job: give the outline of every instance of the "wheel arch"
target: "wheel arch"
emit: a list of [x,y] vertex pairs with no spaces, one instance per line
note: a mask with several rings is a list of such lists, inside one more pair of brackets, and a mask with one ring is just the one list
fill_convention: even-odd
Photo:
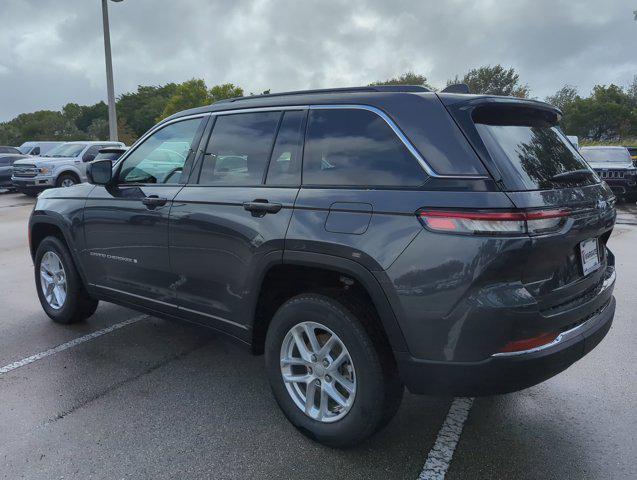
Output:
[[[380,324],[393,351],[407,351],[407,345],[391,305],[381,285],[372,272],[362,265],[354,261],[332,255],[310,252],[286,251],[282,254],[272,255],[268,261],[263,263],[260,275],[255,276],[254,284],[252,290],[254,299],[249,303],[250,310],[247,314],[252,321],[251,330],[251,341],[253,353],[258,354],[262,353],[264,339],[272,316],[277,308],[264,308],[272,300],[263,297],[265,291],[267,295],[267,284],[270,274],[278,269],[292,268],[296,267],[307,268],[309,272],[320,271],[333,274],[346,283],[348,278],[355,281],[364,291],[375,309]],[[280,299],[273,300],[273,304],[278,306],[282,303]],[[298,294],[304,290],[300,287]]]

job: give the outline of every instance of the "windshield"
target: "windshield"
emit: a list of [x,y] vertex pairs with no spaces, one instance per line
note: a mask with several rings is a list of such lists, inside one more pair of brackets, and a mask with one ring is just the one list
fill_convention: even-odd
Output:
[[33,147],[31,146],[22,146],[17,149],[23,154],[27,154],[31,151]]
[[54,148],[42,156],[45,157],[52,157],[56,158],[65,157],[75,157],[79,155],[83,151],[86,146],[85,144],[73,144],[67,143]]
[[624,164],[631,163],[631,158],[627,149],[590,148],[584,148],[580,152],[588,162],[595,163],[620,163]]
[[[540,190],[590,184],[597,182],[595,175],[573,146],[545,112],[528,108],[489,108],[474,111],[473,119],[477,130],[491,156],[506,179],[511,179],[509,190]],[[568,172],[584,171],[585,175],[576,175],[568,178]]]

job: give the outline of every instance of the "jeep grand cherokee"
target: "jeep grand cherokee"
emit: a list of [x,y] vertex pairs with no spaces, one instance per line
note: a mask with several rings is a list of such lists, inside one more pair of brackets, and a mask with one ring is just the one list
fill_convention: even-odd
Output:
[[421,87],[398,86],[309,91],[235,99],[175,114],[151,129],[116,164],[106,159],[89,164],[89,183],[41,193],[30,219],[29,228],[38,297],[46,314],[59,324],[90,318],[100,300],[125,305],[153,315],[194,323],[222,332],[265,355],[266,370],[275,398],[288,419],[303,433],[329,446],[352,446],[382,428],[396,412],[405,386],[414,393],[480,395],[514,391],[534,385],[565,369],[596,346],[609,330],[614,314],[614,256],[606,246],[615,221],[614,197],[557,127],[560,111],[546,103],[512,98],[429,91]]

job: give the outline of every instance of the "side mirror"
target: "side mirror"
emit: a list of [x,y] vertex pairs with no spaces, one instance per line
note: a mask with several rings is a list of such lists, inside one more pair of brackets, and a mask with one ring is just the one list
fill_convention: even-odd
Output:
[[111,160],[98,160],[88,164],[86,172],[89,183],[96,185],[110,185],[113,179],[112,173],[113,165]]

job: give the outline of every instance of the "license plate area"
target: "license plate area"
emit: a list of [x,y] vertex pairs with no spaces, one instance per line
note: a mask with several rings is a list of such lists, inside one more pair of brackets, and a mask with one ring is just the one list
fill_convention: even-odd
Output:
[[598,238],[588,239],[579,243],[580,248],[581,260],[583,275],[586,276],[595,271],[600,267],[599,244]]

